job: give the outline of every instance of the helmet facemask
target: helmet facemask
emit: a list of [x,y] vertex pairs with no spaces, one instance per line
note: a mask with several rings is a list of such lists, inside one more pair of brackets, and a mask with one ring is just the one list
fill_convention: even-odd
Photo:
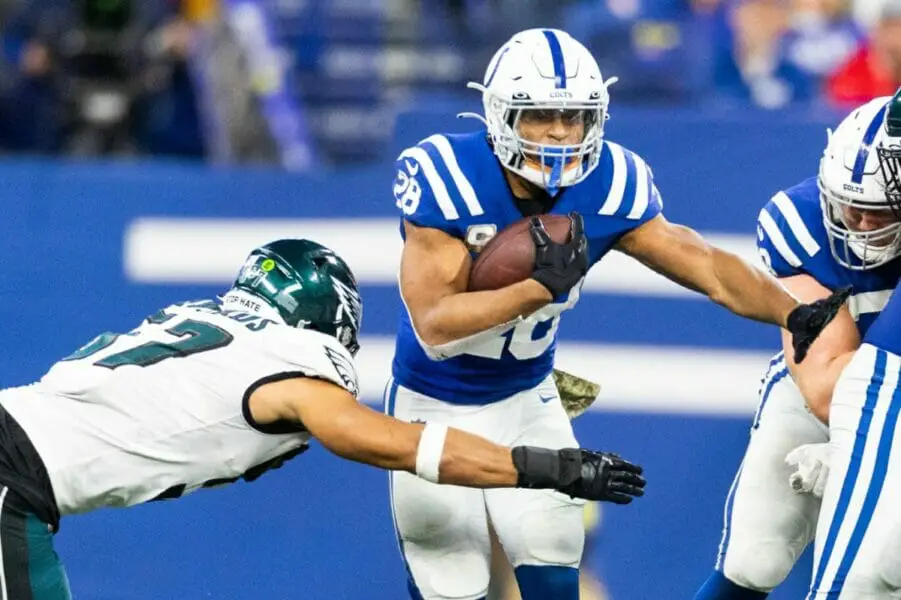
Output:
[[[588,101],[535,102],[526,93],[515,93],[512,98],[503,98],[480,84],[470,83],[469,87],[480,90],[483,94],[485,121],[497,156],[505,167],[527,180],[547,190],[553,196],[563,187],[574,185],[584,180],[598,165],[601,153],[605,121],[608,117],[606,87],[604,93],[594,91]],[[574,125],[580,120],[583,130],[580,142],[569,144],[553,144],[534,141],[523,136],[521,129],[524,120],[528,121],[533,114],[536,121],[557,118],[558,113],[566,125]]]
[[888,206],[864,202],[840,193],[826,185],[822,177],[818,180],[824,217],[824,222],[833,256],[840,265],[850,270],[861,271],[877,268],[895,259],[901,251],[901,221],[895,220],[881,227],[867,231],[858,230],[849,218],[849,211],[888,211]]
[[901,145],[897,144],[889,146],[881,146],[876,149],[878,156],[880,173],[884,182],[886,199],[896,216],[901,220]]

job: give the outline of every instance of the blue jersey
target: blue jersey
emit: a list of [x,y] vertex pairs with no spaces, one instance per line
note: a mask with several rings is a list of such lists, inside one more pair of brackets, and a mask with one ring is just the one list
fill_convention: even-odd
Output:
[[[475,257],[479,249],[498,231],[523,218],[504,175],[504,169],[492,151],[485,130],[461,135],[435,135],[402,152],[396,163],[395,199],[404,219],[418,226],[435,228],[463,241]],[[405,307],[401,311],[392,371],[398,384],[423,394],[457,404],[484,404],[497,401],[538,385],[552,370],[560,315],[578,301],[579,285],[558,302],[550,304],[508,330],[484,340],[464,354],[440,361],[430,359],[420,345]],[[611,142],[604,142],[599,165],[584,181],[561,192],[549,213],[565,215],[575,210],[583,216],[591,264],[598,262],[622,235],[657,216],[663,207],[650,170],[641,157]]]
[[827,289],[834,290],[847,285],[853,286],[853,293],[849,301],[850,311],[857,324],[862,338],[888,302],[901,274],[901,261],[892,261],[880,267],[864,271],[854,271],[841,266],[832,255],[825,227],[817,182],[815,176],[775,195],[759,213],[757,228],[758,250],[763,261],[777,278],[807,273]]

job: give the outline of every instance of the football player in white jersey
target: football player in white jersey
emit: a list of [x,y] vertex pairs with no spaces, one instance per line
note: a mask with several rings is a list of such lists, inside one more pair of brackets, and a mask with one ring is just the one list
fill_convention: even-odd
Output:
[[173,499],[200,488],[256,478],[304,451],[313,437],[338,456],[384,468],[405,470],[431,482],[470,486],[548,488],[576,497],[596,499],[612,495],[624,500],[643,493],[641,469],[614,456],[577,449],[550,450],[522,445],[511,449],[439,423],[409,424],[386,416],[356,402],[357,378],[354,363],[362,306],[353,275],[345,263],[329,249],[307,240],[279,240],[252,251],[230,290],[220,299],[172,305],[152,315],[126,334],[104,333],[56,364],[35,384],[0,391],[0,598],[19,600],[67,600],[70,596],[67,580],[51,541],[61,517],[105,507],[124,507],[154,500]]
[[[788,328],[798,360],[845,300],[847,289],[811,305],[801,304],[770,275],[735,256],[707,244],[693,230],[668,222],[662,215],[662,202],[650,168],[640,156],[603,138],[611,79],[605,80],[589,50],[563,31],[535,28],[516,34],[495,53],[480,84],[469,84],[482,92],[485,129],[461,135],[433,135],[400,153],[393,190],[404,237],[400,282],[403,303],[385,409],[397,418],[440,420],[504,444],[537,443],[551,447],[570,447],[577,443],[551,376],[559,319],[578,302],[581,283],[588,269],[612,249],[621,250],[686,287],[701,292],[740,315]],[[485,596],[489,581],[489,517],[512,565],[524,600],[577,600],[584,535],[581,504],[554,493],[514,490],[479,490],[440,488],[404,472],[391,476],[392,505],[412,598],[431,600],[476,600]],[[541,213],[573,216],[572,241],[559,245],[550,240],[536,218],[531,223],[537,251],[533,277],[494,291],[468,292],[469,273],[476,254],[495,233],[517,221]]]
[[[874,99],[853,111],[829,136],[817,175],[777,194],[761,209],[758,220],[758,247],[764,263],[797,297],[808,301],[828,296],[831,291],[850,284],[855,290],[847,305],[813,345],[805,362],[797,365],[791,358],[790,340],[783,335],[783,351],[775,355],[761,381],[759,407],[751,429],[748,447],[727,497],[722,538],[714,571],[696,595],[694,600],[733,600],[762,599],[783,582],[814,535],[828,469],[828,414],[834,386],[849,358],[889,300],[901,273],[901,223],[891,209],[882,174],[882,149],[898,143],[885,126],[890,97]],[[797,484],[798,494],[788,483],[793,476]]]

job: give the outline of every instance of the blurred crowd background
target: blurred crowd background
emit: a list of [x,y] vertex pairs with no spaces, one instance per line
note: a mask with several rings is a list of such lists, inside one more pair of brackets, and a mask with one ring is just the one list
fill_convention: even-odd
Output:
[[513,31],[532,26],[562,27],[591,47],[605,73],[621,78],[613,89],[613,106],[695,107],[706,113],[840,109],[895,90],[901,82],[901,0],[0,0],[0,152],[79,155],[163,155],[229,163],[268,162],[295,170],[383,159],[395,116],[408,107],[465,95],[465,81],[480,77],[490,55]]

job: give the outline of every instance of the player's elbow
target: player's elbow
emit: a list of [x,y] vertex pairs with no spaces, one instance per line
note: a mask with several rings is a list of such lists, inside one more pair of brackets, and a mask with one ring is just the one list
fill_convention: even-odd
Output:
[[441,318],[441,314],[436,308],[419,316],[419,318],[413,317],[413,324],[415,328],[417,336],[422,344],[427,349],[437,349],[456,340],[451,332],[444,324]]

